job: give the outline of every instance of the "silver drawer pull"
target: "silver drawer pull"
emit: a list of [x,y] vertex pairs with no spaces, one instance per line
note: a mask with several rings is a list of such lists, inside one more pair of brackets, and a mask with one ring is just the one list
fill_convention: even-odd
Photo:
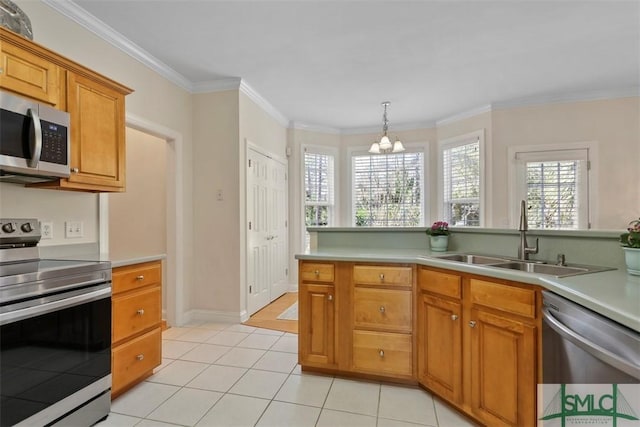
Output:
[[140,281],[144,280],[144,275],[140,275],[135,278],[137,279],[135,280]]
[[144,355],[142,354],[138,354],[136,357],[137,360],[140,361],[144,360]]
[[379,309],[380,313],[385,313],[385,308],[384,306],[380,306]]
[[469,326],[473,328],[474,327],[476,326],[476,321],[469,321]]
[[145,312],[144,309],[138,309],[136,312],[136,314],[141,316],[144,315]]
[[452,320],[454,321],[458,319],[458,315],[454,314],[452,314],[451,317]]
[[327,298],[328,298],[328,301],[332,301],[333,299],[333,295],[329,294]]
[[319,276],[320,273],[319,270],[315,270],[314,272],[315,276]]
[[76,167],[72,168],[71,167],[70,172],[75,173],[79,173],[79,168],[74,168]]
[[382,273],[379,275],[380,281],[384,281],[384,277],[385,278],[383,273]]
[[380,357],[384,357],[385,353],[384,355],[384,350],[382,349],[379,350],[379,355]]

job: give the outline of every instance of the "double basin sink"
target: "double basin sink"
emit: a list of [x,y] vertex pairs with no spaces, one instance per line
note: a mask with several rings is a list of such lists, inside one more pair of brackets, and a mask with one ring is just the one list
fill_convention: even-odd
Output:
[[494,257],[468,254],[451,254],[435,257],[439,259],[468,264],[480,265],[488,267],[520,271],[531,273],[542,274],[558,277],[565,277],[583,274],[612,270],[613,268],[606,267],[579,265],[556,265],[547,263],[543,261],[537,261],[515,260],[507,258]]

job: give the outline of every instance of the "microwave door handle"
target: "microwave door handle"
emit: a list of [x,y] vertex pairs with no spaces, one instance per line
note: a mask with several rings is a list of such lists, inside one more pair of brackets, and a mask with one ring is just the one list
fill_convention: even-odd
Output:
[[28,161],[28,166],[33,168],[37,167],[40,159],[42,148],[42,128],[40,119],[38,114],[35,110],[30,108],[27,112],[28,116],[32,117],[32,127],[30,131],[29,139],[29,143],[32,156]]

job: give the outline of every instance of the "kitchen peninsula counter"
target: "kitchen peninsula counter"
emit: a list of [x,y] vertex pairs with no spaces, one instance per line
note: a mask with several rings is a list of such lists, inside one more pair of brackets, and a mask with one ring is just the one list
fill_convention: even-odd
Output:
[[436,257],[457,252],[433,252],[423,249],[385,249],[346,247],[330,248],[326,247],[295,256],[300,260],[391,263],[411,263],[524,283],[538,285],[594,311],[634,330],[640,332],[640,276],[631,276],[623,269],[584,274],[568,277],[558,277],[444,260]]

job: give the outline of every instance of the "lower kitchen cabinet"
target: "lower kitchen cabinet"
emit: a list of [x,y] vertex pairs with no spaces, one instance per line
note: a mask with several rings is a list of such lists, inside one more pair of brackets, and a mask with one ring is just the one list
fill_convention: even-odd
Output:
[[334,301],[334,285],[304,284],[299,287],[299,310],[306,314],[300,317],[299,326],[299,362],[303,365],[313,365],[317,367],[332,367],[334,363],[335,352]]
[[161,316],[161,304],[162,270],[161,261],[143,263],[114,268],[112,276],[112,397],[115,397],[152,374],[154,368],[161,364],[161,345],[162,341]]

